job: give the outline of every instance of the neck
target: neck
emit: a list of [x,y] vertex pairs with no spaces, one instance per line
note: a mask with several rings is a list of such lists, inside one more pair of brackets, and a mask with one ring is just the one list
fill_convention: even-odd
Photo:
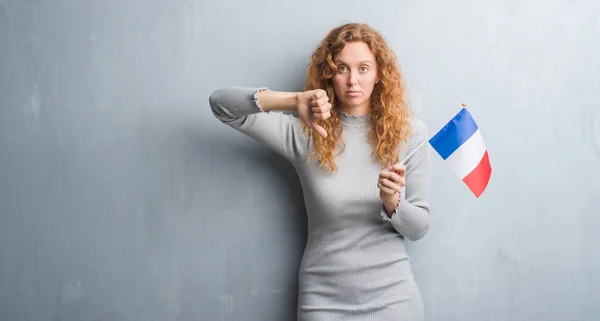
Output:
[[349,115],[356,115],[356,116],[369,114],[370,112],[370,104],[369,102],[365,102],[364,104],[356,106],[350,106],[342,105],[340,106],[340,110]]

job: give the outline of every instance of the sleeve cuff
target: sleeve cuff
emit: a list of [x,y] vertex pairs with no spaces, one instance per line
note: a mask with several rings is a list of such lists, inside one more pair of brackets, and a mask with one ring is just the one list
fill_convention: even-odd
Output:
[[262,113],[263,112],[268,112],[263,109],[259,102],[258,93],[263,92],[261,91],[266,91],[270,90],[266,87],[260,87],[255,91],[253,96],[254,100],[254,101],[256,105]]
[[405,187],[403,187],[400,191],[400,198],[398,203],[391,215],[388,215],[387,211],[384,204],[381,205],[381,215],[384,221],[391,221],[395,220],[395,218],[406,210],[405,207],[406,201],[404,196],[405,194]]

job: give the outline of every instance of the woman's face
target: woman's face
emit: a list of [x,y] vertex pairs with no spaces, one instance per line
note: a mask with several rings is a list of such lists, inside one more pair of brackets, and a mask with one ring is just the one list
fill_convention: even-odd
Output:
[[342,51],[333,57],[334,62],[338,68],[338,72],[333,78],[333,85],[337,99],[340,103],[340,108],[345,112],[351,114],[361,114],[368,113],[370,109],[370,98],[375,84],[379,81],[375,56],[366,43],[362,42],[355,42],[346,44]]

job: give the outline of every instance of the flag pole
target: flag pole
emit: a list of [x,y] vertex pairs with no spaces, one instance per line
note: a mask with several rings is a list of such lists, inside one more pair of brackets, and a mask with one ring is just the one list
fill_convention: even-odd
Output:
[[415,152],[419,150],[428,140],[424,140],[404,158],[401,162],[401,164],[405,165],[406,161],[415,154]]

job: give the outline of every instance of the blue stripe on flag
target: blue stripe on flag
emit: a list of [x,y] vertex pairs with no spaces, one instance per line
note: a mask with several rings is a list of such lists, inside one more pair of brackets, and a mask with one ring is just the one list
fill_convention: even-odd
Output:
[[441,157],[445,160],[476,132],[478,126],[468,111],[464,107],[460,112],[453,117],[444,127],[429,140],[431,145]]

